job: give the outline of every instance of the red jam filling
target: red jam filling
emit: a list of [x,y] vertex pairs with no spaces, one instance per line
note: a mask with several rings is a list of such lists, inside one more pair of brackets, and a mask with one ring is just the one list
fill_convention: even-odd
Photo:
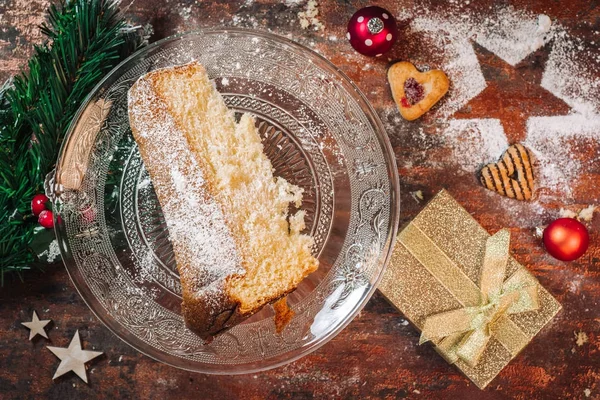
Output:
[[[402,105],[405,107],[409,107],[421,101],[424,97],[424,89],[422,85],[417,82],[415,78],[408,78],[404,84],[404,88],[405,96],[402,100]],[[405,105],[405,98],[408,105]]]

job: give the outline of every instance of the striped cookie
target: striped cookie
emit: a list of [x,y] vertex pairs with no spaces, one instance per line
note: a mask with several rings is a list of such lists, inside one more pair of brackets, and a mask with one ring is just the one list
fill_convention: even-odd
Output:
[[530,151],[520,144],[514,144],[507,149],[498,163],[491,163],[482,168],[480,172],[480,180],[483,186],[502,195],[519,200],[531,200],[534,190],[534,173],[532,165],[533,161]]

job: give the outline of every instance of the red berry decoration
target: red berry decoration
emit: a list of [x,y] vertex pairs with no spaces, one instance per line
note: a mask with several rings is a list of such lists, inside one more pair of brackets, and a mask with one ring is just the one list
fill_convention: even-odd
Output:
[[564,261],[572,261],[582,256],[587,250],[589,243],[589,235],[587,229],[583,224],[576,220],[571,218],[559,218],[546,227],[543,233],[543,242],[546,249],[550,255],[559,260]]
[[43,194],[38,194],[33,197],[33,198],[31,202],[31,206],[32,212],[35,216],[39,216],[41,212],[47,209],[46,205],[49,200],[47,196]]
[[354,49],[363,55],[378,57],[390,50],[397,38],[397,27],[395,19],[390,12],[380,7],[374,6],[370,6],[359,10],[352,16],[348,24],[347,38]]
[[49,229],[53,228],[54,224],[53,219],[53,212],[49,210],[43,210],[39,215],[38,220],[39,224],[43,227]]

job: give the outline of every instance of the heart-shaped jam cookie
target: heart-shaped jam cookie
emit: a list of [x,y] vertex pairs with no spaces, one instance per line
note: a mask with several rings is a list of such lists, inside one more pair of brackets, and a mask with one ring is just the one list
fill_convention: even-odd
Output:
[[530,151],[521,144],[514,144],[509,147],[502,156],[499,162],[489,164],[482,168],[480,172],[480,181],[486,188],[508,197],[520,200],[531,200],[534,190],[534,173],[532,165],[533,161]]
[[433,70],[425,72],[419,72],[414,65],[408,62],[398,62],[390,67],[388,71],[388,80],[390,84],[393,97],[403,118],[410,121],[417,119],[426,112],[446,94],[449,88],[449,81],[445,73],[440,70]]

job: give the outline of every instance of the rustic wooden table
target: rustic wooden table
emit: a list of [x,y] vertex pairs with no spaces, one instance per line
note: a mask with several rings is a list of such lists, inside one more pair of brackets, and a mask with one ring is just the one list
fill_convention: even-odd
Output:
[[[561,208],[576,212],[599,201],[600,183],[598,103],[600,74],[600,5],[586,0],[559,1],[504,1],[500,7],[492,0],[473,2],[458,0],[417,4],[412,1],[374,1],[400,17],[400,39],[392,51],[380,59],[369,59],[356,54],[345,39],[346,23],[354,11],[370,4],[365,1],[320,0],[318,18],[324,29],[301,29],[298,15],[307,5],[305,0],[263,0],[204,2],[189,0],[133,0],[126,11],[133,23],[153,24],[153,40],[184,31],[213,26],[240,26],[272,31],[289,37],[323,54],[354,80],[370,100],[384,122],[397,156],[402,195],[401,223],[410,220],[437,191],[446,187],[485,228],[492,232],[507,226],[513,234],[511,251],[563,305],[564,309],[484,391],[480,391],[427,345],[418,346],[418,331],[377,292],[358,317],[340,334],[316,352],[293,363],[267,372],[240,376],[210,376],[178,370],[141,355],[112,334],[93,315],[76,292],[61,264],[26,276],[26,282],[9,282],[0,292],[0,398],[235,398],[435,398],[520,399],[600,398],[600,216],[588,220],[593,245],[581,260],[565,264],[548,256],[533,233],[535,228],[559,217]],[[502,47],[497,40],[474,35],[469,38],[475,48],[487,90],[457,113],[455,119],[435,110],[417,122],[407,123],[400,119],[387,86],[385,73],[392,60],[405,59],[433,67],[448,67],[454,87],[439,109],[447,109],[476,83],[461,82],[449,54],[427,36],[415,32],[449,20],[465,20],[465,26],[483,16],[482,24],[496,21],[498,31],[514,29],[517,41],[531,38],[521,23],[544,13],[566,36],[580,39],[570,42],[581,58],[565,57],[568,46],[546,67],[552,43],[532,53],[517,46]],[[472,165],[499,158],[503,144],[523,139],[540,127],[526,118],[579,113],[588,106],[582,135],[570,136],[564,146],[543,146],[574,125],[569,119],[555,119],[543,141],[530,140],[531,146],[548,150],[541,163],[556,163],[559,170],[541,171],[547,186],[533,203],[525,204],[503,198],[480,187]],[[41,40],[37,25],[42,22],[47,0],[4,0],[0,2],[0,79],[15,74],[28,58],[33,44]],[[44,347],[49,343],[39,338],[30,342],[21,321],[28,321],[34,309],[43,318],[51,318],[50,344],[64,347],[78,328],[85,348],[103,350],[105,355],[89,363],[89,386],[72,374],[51,381],[59,360]],[[497,149],[483,146],[495,136],[473,128],[469,134],[451,136],[459,118],[496,118],[500,123],[484,125],[503,136]],[[572,78],[581,90],[570,97],[559,90],[562,83]],[[455,21],[449,29],[448,48],[452,47],[452,29],[463,26]],[[562,172],[566,179],[552,181]],[[469,79],[468,64],[463,74]],[[538,87],[543,77],[545,90]],[[560,156],[560,149],[572,151]]]

